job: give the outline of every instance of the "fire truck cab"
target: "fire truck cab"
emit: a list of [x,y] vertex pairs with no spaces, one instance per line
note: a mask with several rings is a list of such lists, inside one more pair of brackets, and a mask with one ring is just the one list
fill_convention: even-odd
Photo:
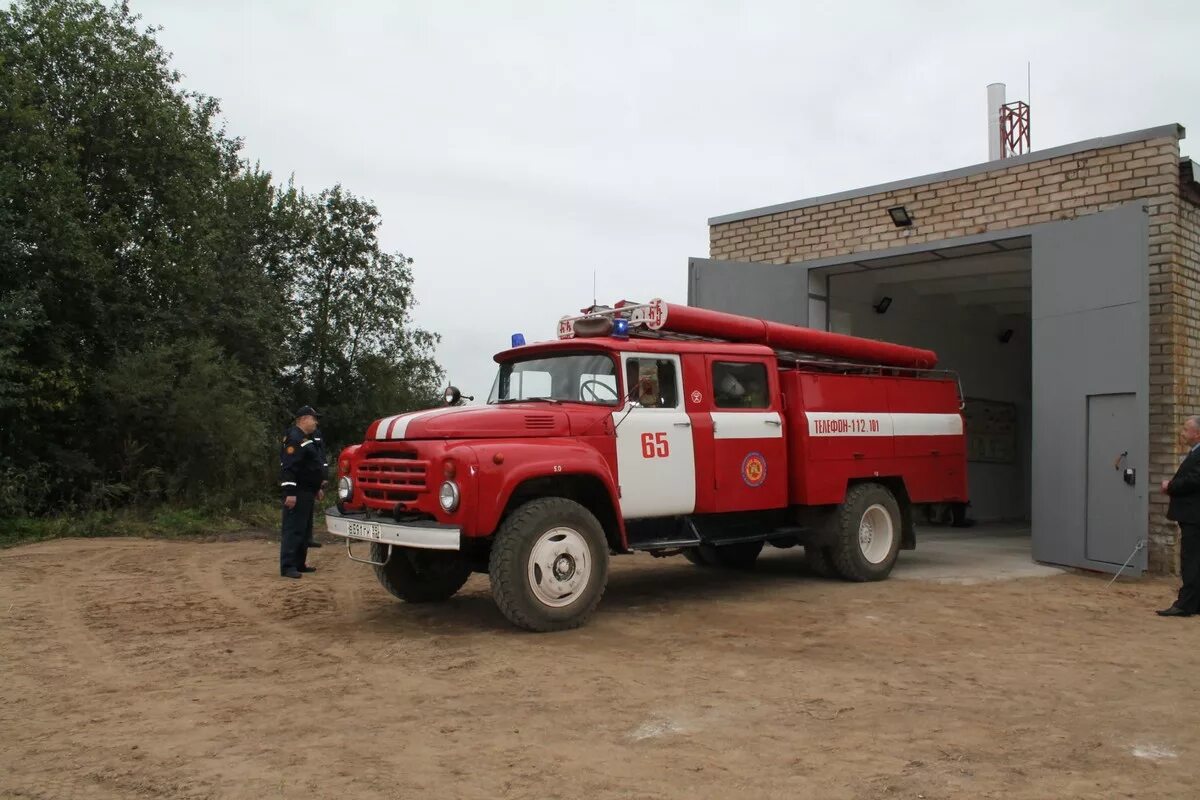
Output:
[[[537,632],[577,627],[595,611],[605,587],[610,555],[642,550],[658,556],[682,555],[701,567],[748,568],[765,546],[803,546],[808,564],[820,574],[862,582],[887,578],[901,549],[915,548],[914,509],[924,504],[966,503],[966,457],[960,389],[954,375],[934,370],[936,355],[928,351],[655,301],[644,304],[620,303],[560,320],[557,340],[513,347],[495,356],[499,371],[485,406],[455,406],[386,417],[371,424],[362,443],[345,449],[338,458],[338,504],[325,513],[328,532],[345,538],[349,557],[372,564],[383,587],[405,602],[445,601],[475,572],[487,572],[498,607],[516,625]],[[369,555],[354,553],[354,543],[369,544]]]

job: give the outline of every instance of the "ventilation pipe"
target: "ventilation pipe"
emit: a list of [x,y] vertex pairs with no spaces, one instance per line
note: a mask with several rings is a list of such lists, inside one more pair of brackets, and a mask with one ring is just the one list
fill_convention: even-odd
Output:
[[987,86],[988,108],[988,139],[989,161],[1000,160],[1003,156],[1001,120],[1001,109],[1006,103],[1006,87],[1004,83],[992,83]]

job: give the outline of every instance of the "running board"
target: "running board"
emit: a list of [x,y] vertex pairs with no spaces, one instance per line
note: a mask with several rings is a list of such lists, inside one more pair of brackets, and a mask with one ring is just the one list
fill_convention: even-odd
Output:
[[629,542],[629,549],[636,551],[650,551],[666,549],[693,547],[699,546],[702,542],[698,539],[686,539],[682,540],[652,540],[641,542]]
[[747,535],[705,539],[698,538],[649,540],[629,543],[629,549],[636,551],[649,551],[678,548],[695,547],[702,545],[722,546],[761,541],[768,542],[772,539],[791,536],[797,536],[806,532],[804,528],[799,527],[775,528],[767,533],[758,533]]

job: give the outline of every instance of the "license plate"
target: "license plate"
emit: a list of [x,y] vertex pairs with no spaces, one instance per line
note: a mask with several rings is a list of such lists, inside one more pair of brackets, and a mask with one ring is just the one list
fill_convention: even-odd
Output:
[[377,540],[381,539],[381,530],[379,525],[374,523],[356,522],[349,522],[347,530],[347,534],[352,537]]

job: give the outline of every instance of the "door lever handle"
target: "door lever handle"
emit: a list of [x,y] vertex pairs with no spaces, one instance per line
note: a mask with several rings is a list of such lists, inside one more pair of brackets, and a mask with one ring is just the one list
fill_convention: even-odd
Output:
[[774,426],[781,427],[781,420],[768,419],[764,420],[764,424]]
[[674,427],[691,427],[692,422],[689,421],[685,422],[678,422],[674,423]]

